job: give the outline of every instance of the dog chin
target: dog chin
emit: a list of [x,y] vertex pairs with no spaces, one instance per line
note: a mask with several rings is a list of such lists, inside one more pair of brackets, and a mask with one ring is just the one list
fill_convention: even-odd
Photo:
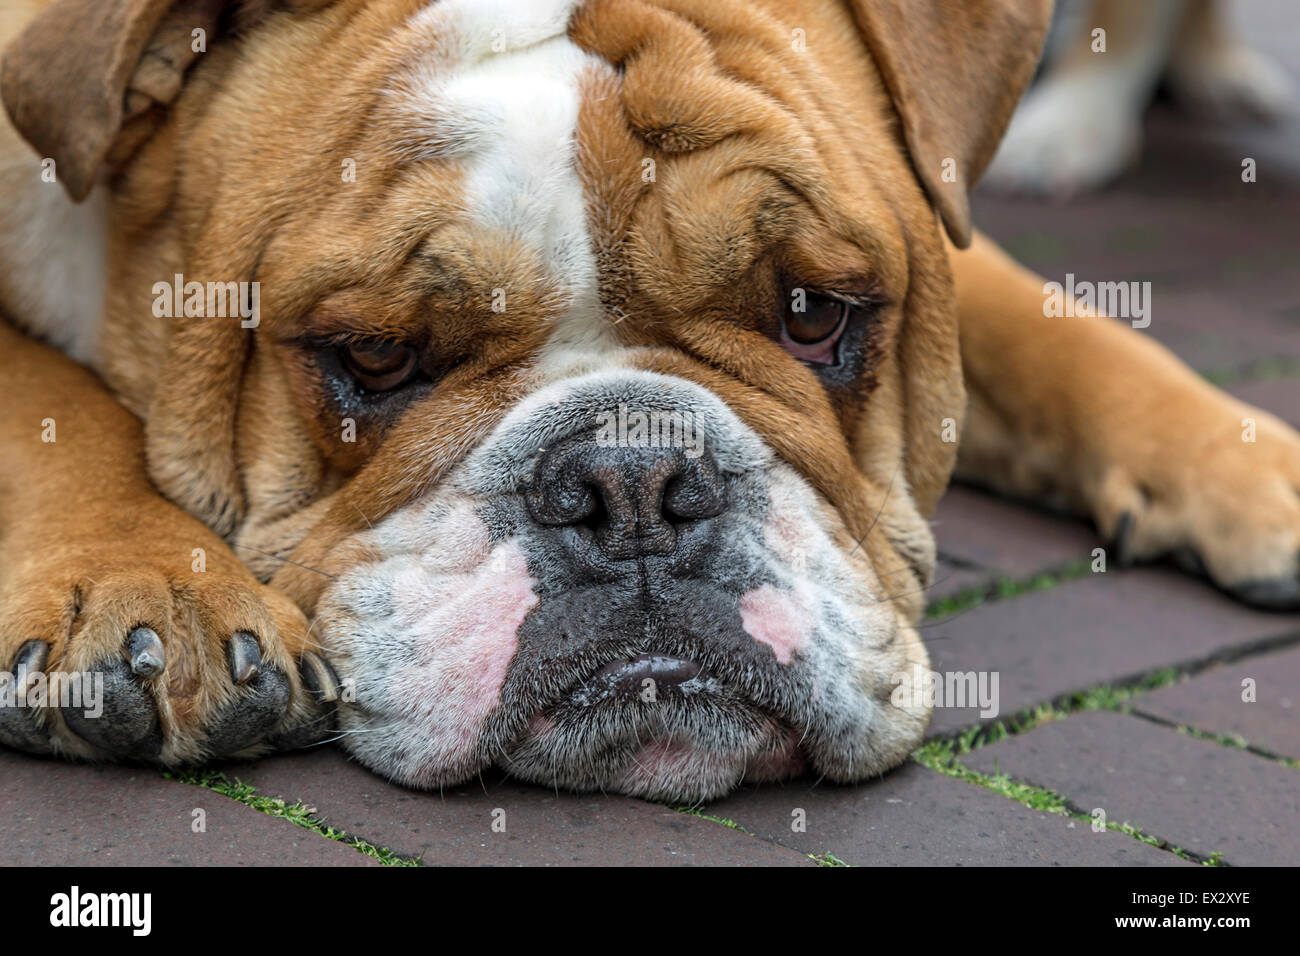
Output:
[[798,775],[807,767],[796,734],[777,721],[727,694],[724,688],[709,690],[703,680],[693,699],[679,705],[622,703],[583,708],[581,704],[558,708],[549,715],[536,715],[520,739],[497,764],[514,777],[540,785],[618,793],[647,799],[691,803],[721,797],[743,782],[766,782]]

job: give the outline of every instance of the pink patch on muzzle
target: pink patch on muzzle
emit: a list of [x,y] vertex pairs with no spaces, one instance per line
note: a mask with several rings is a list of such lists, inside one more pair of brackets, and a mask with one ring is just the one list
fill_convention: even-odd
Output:
[[397,671],[391,689],[394,700],[400,702],[417,722],[440,761],[453,762],[469,755],[476,745],[485,720],[499,703],[506,674],[518,647],[518,631],[529,612],[538,602],[523,552],[512,542],[501,545],[472,574],[443,574],[431,578],[425,573],[400,574],[393,586],[412,633],[421,638],[423,656],[414,666]]
[[766,584],[742,595],[739,606],[743,629],[754,639],[771,647],[778,661],[788,666],[794,654],[807,646],[814,625],[812,609],[794,593]]

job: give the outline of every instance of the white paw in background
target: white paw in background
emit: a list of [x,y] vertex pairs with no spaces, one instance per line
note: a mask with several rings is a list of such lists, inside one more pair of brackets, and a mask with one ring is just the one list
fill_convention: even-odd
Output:
[[1179,55],[1169,64],[1167,84],[1180,104],[1203,115],[1222,121],[1240,120],[1277,121],[1294,112],[1297,93],[1296,87],[1281,66],[1269,57],[1241,43],[1231,41]]
[[1107,184],[1135,161],[1141,148],[1142,114],[1147,101],[1120,78],[1095,70],[1068,76],[1052,77],[1030,90],[1017,111],[997,153],[982,182],[1000,192],[1065,198]]

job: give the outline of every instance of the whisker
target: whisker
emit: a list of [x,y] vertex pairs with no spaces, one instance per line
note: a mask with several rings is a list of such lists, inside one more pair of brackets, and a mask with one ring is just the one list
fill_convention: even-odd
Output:
[[929,591],[950,579],[953,575],[950,574],[939,580],[935,581],[928,585],[917,588],[912,590],[886,596],[873,603],[877,604],[896,600],[900,598]]
[[374,526],[368,518],[355,503],[349,500],[349,503],[363,519],[371,530],[374,530]]
[[851,557],[862,544],[870,534],[878,522],[886,505],[901,466],[901,462],[896,467],[887,487],[885,495],[877,512],[871,524],[846,557]]
[[337,577],[315,568],[295,562],[290,559],[241,543],[236,543],[234,547],[241,548],[254,551],[258,553],[295,566],[320,574],[333,580]]

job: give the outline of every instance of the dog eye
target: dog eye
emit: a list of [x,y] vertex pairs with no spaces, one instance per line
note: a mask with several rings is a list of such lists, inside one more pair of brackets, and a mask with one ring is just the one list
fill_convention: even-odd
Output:
[[781,342],[789,352],[802,360],[816,364],[833,365],[838,363],[836,347],[845,330],[852,306],[848,302],[822,294],[796,289],[788,298],[781,329]]
[[411,379],[417,368],[417,353],[413,347],[402,343],[375,340],[351,343],[342,347],[340,353],[345,368],[362,387],[369,391],[378,392],[389,391],[402,385]]

